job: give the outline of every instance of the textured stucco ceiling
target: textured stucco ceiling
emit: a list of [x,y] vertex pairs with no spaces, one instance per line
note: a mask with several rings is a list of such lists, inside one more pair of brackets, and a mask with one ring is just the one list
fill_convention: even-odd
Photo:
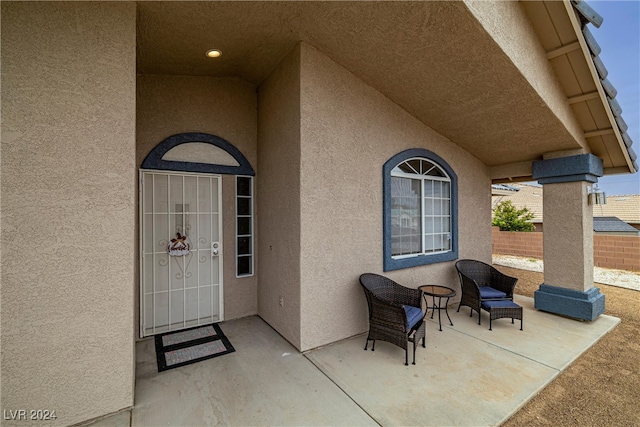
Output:
[[[506,55],[461,2],[138,2],[138,72],[142,74],[236,76],[258,85],[299,41],[310,43],[426,124],[472,153],[490,166],[536,159],[546,152],[562,150],[579,149],[579,145]],[[215,60],[205,58],[205,51],[211,48],[221,49],[224,56]]]

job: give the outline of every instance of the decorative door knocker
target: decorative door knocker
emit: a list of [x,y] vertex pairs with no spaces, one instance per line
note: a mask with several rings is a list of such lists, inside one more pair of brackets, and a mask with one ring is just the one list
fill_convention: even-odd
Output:
[[190,243],[187,236],[177,232],[176,237],[169,242],[167,246],[167,253],[171,256],[184,256],[190,254]]

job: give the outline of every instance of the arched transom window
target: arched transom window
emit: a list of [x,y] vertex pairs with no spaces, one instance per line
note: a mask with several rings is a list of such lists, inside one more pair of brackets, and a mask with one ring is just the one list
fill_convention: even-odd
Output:
[[457,259],[457,204],[456,176],[444,160],[426,150],[414,149],[398,154],[388,161],[385,165],[385,270],[390,270]]

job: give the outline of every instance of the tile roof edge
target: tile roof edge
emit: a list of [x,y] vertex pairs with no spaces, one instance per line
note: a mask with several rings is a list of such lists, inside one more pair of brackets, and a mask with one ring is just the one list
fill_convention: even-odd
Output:
[[630,161],[628,164],[631,174],[640,171],[637,161],[637,156],[635,152],[631,147],[633,141],[627,133],[628,126],[621,115],[621,108],[617,108],[618,102],[614,100],[617,94],[617,90],[607,79],[608,72],[604,64],[599,56],[601,52],[601,48],[597,42],[595,37],[589,30],[587,26],[590,22],[594,27],[599,28],[605,19],[584,0],[570,0],[569,3],[578,14],[580,18],[580,35],[576,34],[578,37],[582,36],[590,57],[592,63],[595,68],[600,86],[607,95],[603,100],[603,106],[611,112],[613,118],[612,125],[617,128],[616,137],[619,141],[621,150],[625,151]]

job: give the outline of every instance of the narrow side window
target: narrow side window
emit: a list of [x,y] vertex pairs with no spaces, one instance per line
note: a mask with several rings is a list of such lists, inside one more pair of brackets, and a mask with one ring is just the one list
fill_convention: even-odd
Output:
[[253,238],[254,234],[253,207],[253,178],[249,176],[236,176],[236,277],[252,276],[254,269],[254,245]]

